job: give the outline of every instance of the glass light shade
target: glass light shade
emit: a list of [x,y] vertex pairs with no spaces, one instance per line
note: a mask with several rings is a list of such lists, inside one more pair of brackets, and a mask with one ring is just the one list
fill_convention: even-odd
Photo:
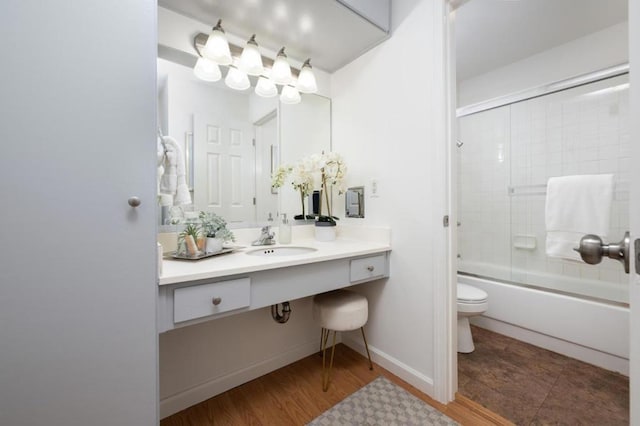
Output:
[[255,93],[260,96],[268,98],[278,95],[277,87],[275,85],[270,79],[264,76],[260,76],[255,89]]
[[225,33],[216,26],[210,34],[206,43],[202,51],[202,55],[220,65],[228,65],[232,63],[229,45]]
[[298,77],[296,87],[300,92],[305,93],[313,93],[317,92],[317,85],[314,73],[308,59],[303,65]]
[[219,66],[214,62],[208,59],[203,57],[199,57],[196,64],[194,68],[194,73],[196,77],[200,79],[205,81],[214,82],[220,80],[222,75]]
[[239,69],[234,65],[230,66],[227,74],[225,78],[225,84],[229,87],[236,90],[245,90],[250,87],[250,82],[247,74]]
[[239,68],[249,75],[257,76],[261,75],[264,71],[261,54],[260,54],[257,43],[255,41],[255,35],[253,35],[244,48],[241,55],[239,64]]
[[301,102],[301,98],[300,94],[296,88],[289,85],[287,85],[282,88],[281,96],[280,97],[280,101],[285,104],[297,104]]
[[282,85],[289,85],[292,81],[292,76],[290,67],[287,58],[286,54],[284,52],[284,47],[279,52],[273,65],[271,72],[271,78],[274,83]]

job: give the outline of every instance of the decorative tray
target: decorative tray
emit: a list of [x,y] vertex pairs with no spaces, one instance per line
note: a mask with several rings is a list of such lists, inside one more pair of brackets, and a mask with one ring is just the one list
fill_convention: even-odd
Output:
[[164,253],[163,257],[168,259],[187,260],[200,260],[202,259],[220,255],[230,253],[239,249],[244,248],[243,246],[232,246],[230,247],[224,247],[221,251],[214,253],[200,253],[196,255],[177,254],[175,251]]

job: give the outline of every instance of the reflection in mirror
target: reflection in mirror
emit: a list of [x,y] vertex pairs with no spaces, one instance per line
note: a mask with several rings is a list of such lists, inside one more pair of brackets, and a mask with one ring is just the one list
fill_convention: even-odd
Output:
[[[276,219],[281,212],[289,213],[292,218],[300,208],[299,198],[293,188],[283,187],[276,191],[271,188],[271,173],[279,164],[292,163],[305,156],[330,150],[331,115],[330,99],[317,95],[303,95],[303,101],[296,105],[279,104],[278,98],[262,98],[249,91],[238,91],[227,88],[224,84],[203,82],[194,76],[191,68],[158,58],[158,119],[161,132],[174,138],[182,145],[185,155],[188,185],[192,193],[193,205],[171,208],[171,216],[181,216],[186,211],[212,211],[224,217],[233,228],[256,226]],[[163,220],[167,223],[166,211]]]

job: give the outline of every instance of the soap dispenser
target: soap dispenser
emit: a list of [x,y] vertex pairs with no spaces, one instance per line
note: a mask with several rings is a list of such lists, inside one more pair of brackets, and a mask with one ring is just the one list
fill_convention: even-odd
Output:
[[286,214],[282,214],[282,220],[279,226],[279,242],[282,244],[291,244],[291,225],[288,219]]

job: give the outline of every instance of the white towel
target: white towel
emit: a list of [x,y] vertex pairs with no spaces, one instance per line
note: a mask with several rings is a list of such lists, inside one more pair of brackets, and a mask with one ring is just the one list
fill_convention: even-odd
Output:
[[181,148],[176,140],[168,136],[162,138],[166,150],[163,164],[164,172],[161,178],[159,192],[162,194],[174,195],[173,204],[176,206],[191,204],[191,196],[186,181],[186,173],[185,160]]
[[548,256],[581,261],[580,255],[573,249],[578,247],[581,238],[587,234],[596,234],[605,240],[610,226],[610,214],[614,188],[613,175],[608,174],[600,175],[581,175],[549,178],[547,189],[545,216],[547,234],[546,245],[546,252]]

